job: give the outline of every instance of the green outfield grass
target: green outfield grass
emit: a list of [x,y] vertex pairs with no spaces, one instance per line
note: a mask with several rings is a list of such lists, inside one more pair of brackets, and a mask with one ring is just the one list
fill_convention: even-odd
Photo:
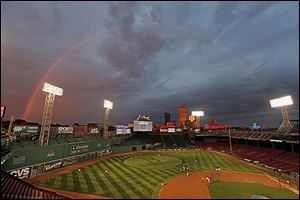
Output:
[[[213,170],[217,167],[221,167],[222,170],[228,170],[264,173],[264,170],[233,160],[221,154],[215,152],[197,151],[192,152],[152,152],[138,153],[131,155],[124,155],[112,157],[102,161],[87,165],[79,170],[74,170],[64,174],[42,181],[39,186],[54,188],[63,190],[107,196],[115,198],[158,198],[158,194],[161,184],[172,177],[186,172],[180,171],[182,165],[188,166],[193,171]],[[104,173],[106,168],[109,173]]]
[[253,195],[259,195],[264,196],[271,199],[296,199],[300,197],[296,194],[285,188],[276,188],[267,186],[262,184],[252,183],[230,182],[216,182],[210,185],[209,186],[209,190],[211,195],[213,199],[251,199],[252,194]]

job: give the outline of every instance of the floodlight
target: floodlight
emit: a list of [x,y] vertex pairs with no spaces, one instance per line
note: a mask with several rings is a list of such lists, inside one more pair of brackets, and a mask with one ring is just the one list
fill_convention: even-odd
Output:
[[192,116],[198,116],[196,117],[204,116],[204,111],[192,111]]
[[111,109],[113,108],[113,102],[112,102],[108,100],[104,100],[104,108]]
[[271,106],[272,108],[277,107],[281,107],[291,105],[293,104],[293,100],[292,100],[291,96],[285,96],[283,97],[271,100],[270,101]]
[[43,90],[45,92],[51,93],[55,95],[62,96],[63,94],[63,89],[47,83],[44,83]]

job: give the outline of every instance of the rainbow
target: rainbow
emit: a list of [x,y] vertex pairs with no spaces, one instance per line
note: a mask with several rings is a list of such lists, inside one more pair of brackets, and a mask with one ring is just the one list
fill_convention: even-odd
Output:
[[56,59],[54,63],[51,64],[48,68],[48,69],[37,84],[31,94],[28,101],[27,102],[25,108],[23,112],[23,119],[28,119],[33,103],[38,93],[41,89],[43,85],[46,81],[48,77],[62,62],[76,50],[80,47],[85,43],[92,39],[93,39],[99,34],[103,32],[96,32],[95,34],[88,36],[76,43],[72,46]]

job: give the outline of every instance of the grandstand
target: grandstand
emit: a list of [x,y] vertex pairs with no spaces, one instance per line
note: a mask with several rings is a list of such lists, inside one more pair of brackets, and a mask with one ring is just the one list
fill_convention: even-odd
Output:
[[[275,169],[279,169],[283,171],[286,171],[298,173],[299,171],[299,154],[288,151],[284,149],[274,149],[266,147],[262,147],[254,146],[250,144],[240,144],[232,143],[232,153],[236,156],[242,159],[259,163],[266,165]],[[208,140],[206,141],[196,141],[197,146],[202,149],[210,149],[230,153],[229,141]]]
[[169,148],[167,149],[173,148],[177,148],[181,147],[185,148],[189,148],[193,146],[192,142],[189,138],[189,136],[181,134],[166,134],[158,133],[154,134],[138,132],[132,135],[125,140],[119,144],[119,146],[138,145],[149,145],[160,144],[165,148]]
[[[226,131],[221,130],[208,133],[201,133],[198,137],[191,133],[163,133],[135,132],[130,135],[115,135],[106,140],[100,135],[57,135],[49,139],[49,145],[42,147],[38,145],[38,140],[13,139],[10,137],[1,139],[1,169],[14,175],[21,179],[31,178],[51,171],[63,167],[67,167],[85,161],[95,159],[99,159],[103,156],[112,153],[119,153],[151,149],[155,149],[159,150],[164,149],[192,148],[209,149],[223,152],[230,153],[229,139]],[[256,163],[274,169],[278,169],[284,172],[295,174],[299,173],[298,143],[297,142],[299,135],[295,134],[289,137],[296,139],[294,143],[280,142],[271,142],[272,138],[277,137],[274,133],[264,132],[232,131],[232,153],[241,159]],[[31,171],[27,175],[21,174],[24,169]],[[27,191],[31,190],[36,191],[39,189],[24,189],[25,185],[22,190]],[[31,192],[25,192],[25,196]],[[19,193],[24,195],[24,192]]]
[[72,199],[68,197],[58,194],[54,192],[51,192],[47,190],[39,188],[28,183],[11,175],[8,173],[1,170],[1,199]]

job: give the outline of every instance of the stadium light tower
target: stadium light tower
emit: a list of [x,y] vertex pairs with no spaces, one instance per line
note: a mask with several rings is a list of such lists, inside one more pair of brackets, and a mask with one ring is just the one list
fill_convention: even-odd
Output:
[[108,139],[108,130],[109,114],[110,111],[113,107],[113,102],[110,101],[105,99],[104,102],[105,113],[104,114],[104,131],[103,135],[104,139]]
[[283,97],[271,100],[270,101],[271,107],[274,108],[281,108],[282,115],[283,121],[279,128],[277,129],[278,133],[288,133],[292,128],[292,127],[289,120],[288,111],[288,106],[292,105],[293,104],[293,100],[292,100],[291,96],[285,96]]
[[50,133],[50,129],[53,111],[53,107],[55,98],[55,95],[62,96],[63,94],[63,89],[47,83],[44,83],[43,90],[42,88],[43,91],[48,93],[48,95],[46,96],[43,114],[41,130],[39,141],[39,142],[41,146],[48,145],[48,142]]

